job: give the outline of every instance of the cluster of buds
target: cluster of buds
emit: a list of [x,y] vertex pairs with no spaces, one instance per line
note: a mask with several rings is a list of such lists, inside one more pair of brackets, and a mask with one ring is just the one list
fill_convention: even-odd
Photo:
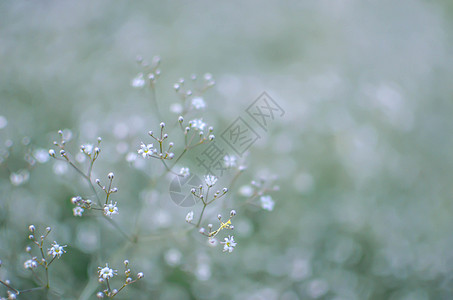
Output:
[[101,283],[106,283],[106,288],[102,292],[98,292],[97,295],[98,298],[103,298],[105,297],[112,298],[115,296],[128,285],[133,284],[145,276],[142,272],[137,273],[135,279],[132,278],[132,273],[129,267],[129,261],[125,259],[124,264],[125,271],[124,272],[126,278],[125,279],[122,286],[119,289],[111,288],[109,280],[119,273],[117,271],[112,269],[106,263],[105,267],[98,267],[98,273],[99,277],[98,281]]
[[[234,230],[234,224],[233,226],[231,220],[236,214],[236,210],[231,210],[229,219],[223,223],[220,213],[217,217],[220,223],[219,227],[213,231],[213,224],[207,224],[208,231],[204,227],[200,228],[199,232],[204,236],[208,237],[208,241],[210,245],[215,246],[218,244],[216,237],[223,229]],[[224,242],[220,243],[224,245],[223,251],[231,253],[234,249],[237,244],[234,240],[234,236],[229,236],[224,238]]]
[[[186,81],[184,78],[180,78],[177,82],[172,85],[174,89],[183,101],[192,97],[191,106],[196,109],[201,109],[205,107],[204,101],[201,97],[202,94],[215,85],[215,81],[211,73],[207,73],[203,75],[203,79],[200,83],[196,74],[192,74],[190,77],[190,81]],[[191,85],[193,87],[187,87]]]
[[131,85],[136,88],[142,88],[146,86],[151,86],[149,87],[154,88],[158,78],[161,74],[159,67],[161,60],[159,56],[154,56],[151,63],[147,62],[139,55],[136,60],[138,64],[142,67],[142,72],[138,73],[131,81]]
[[236,212],[235,210],[231,210],[229,219],[227,221],[223,222],[222,220],[222,216],[219,214],[217,217],[220,223],[219,227],[215,230],[213,230],[213,226],[212,224],[208,224],[207,228],[209,229],[207,231],[204,227],[200,228],[199,232],[209,238],[213,238],[224,229],[228,229],[233,230],[234,226],[231,221],[234,216],[236,216]]
[[71,203],[77,206],[73,208],[73,215],[81,217],[85,209],[91,209],[92,205],[92,201],[89,199],[84,199],[80,196],[76,196],[71,198]]
[[168,146],[166,150],[164,150],[164,141],[168,139],[168,134],[164,133],[165,123],[161,121],[160,126],[160,136],[156,136],[152,130],[147,133],[159,144],[158,148],[151,144],[144,144],[143,142],[137,152],[144,158],[148,158],[150,157],[165,160],[170,160],[174,158],[174,154],[171,150],[175,144],[172,142],[168,143]]
[[198,198],[206,205],[210,204],[223,196],[228,192],[228,188],[223,188],[222,190],[218,190],[213,194],[212,198],[209,198],[209,190],[216,184],[217,180],[218,180],[216,176],[212,175],[206,175],[205,177],[205,181],[206,189],[202,184],[201,186],[200,184],[198,188],[192,188],[191,191],[192,195]]
[[100,179],[96,179],[95,181],[98,186],[105,192],[106,196],[105,202],[103,207],[104,215],[112,217],[112,215],[118,214],[119,212],[117,206],[117,202],[113,203],[111,200],[109,204],[109,198],[111,194],[118,192],[117,188],[112,186],[113,182],[113,180],[115,176],[113,172],[109,172],[107,176],[109,182],[108,186],[102,185]]
[[53,242],[47,250],[47,257],[45,254],[46,252],[44,247],[44,243],[47,237],[51,233],[51,228],[49,227],[46,228],[45,234],[39,235],[34,225],[30,225],[28,229],[30,230],[29,238],[39,249],[40,258],[32,255],[32,247],[28,246],[24,249],[30,256],[30,258],[24,262],[24,268],[30,270],[35,276],[38,276],[35,270],[38,266],[43,267],[46,271],[46,275],[47,287],[49,286],[47,273],[50,265],[57,259],[58,259],[67,251],[63,248],[67,247],[67,245],[61,245],[55,241]]
[[[185,140],[185,145],[186,149],[194,147],[204,143],[204,142],[211,141],[215,140],[215,135],[213,134],[214,128],[211,126],[207,127],[207,123],[204,123],[202,119],[194,119],[189,121],[188,124],[184,124],[184,120],[183,116],[179,116],[178,121],[180,127],[184,134]],[[196,142],[193,146],[192,144],[195,139]]]
[[97,159],[100,153],[100,144],[102,140],[101,137],[98,137],[97,140],[97,146],[95,146],[91,144],[84,144],[80,146],[80,148],[81,152],[89,158],[92,163]]
[[[271,196],[266,194],[280,189],[279,185],[274,185],[273,182],[276,178],[272,177],[270,178],[261,178],[258,180],[252,180],[250,185],[246,185],[242,186],[239,190],[239,194],[243,196],[248,198],[247,203],[259,206],[265,210],[272,211],[274,207],[275,203]],[[255,203],[257,198],[259,198],[259,204]]]

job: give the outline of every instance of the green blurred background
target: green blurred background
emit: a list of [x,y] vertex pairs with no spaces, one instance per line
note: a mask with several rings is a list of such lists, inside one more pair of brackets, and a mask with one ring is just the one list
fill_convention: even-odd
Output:
[[[3,262],[0,277],[23,289],[37,286],[23,265],[29,225],[54,228],[50,238],[68,246],[68,252],[51,268],[52,299],[92,299],[101,288],[97,281],[97,267],[106,263],[122,272],[122,261],[128,258],[134,271],[145,271],[145,278],[118,295],[117,299],[336,299],[387,299],[398,300],[453,299],[452,168],[453,59],[453,1],[361,1],[357,0],[212,2],[206,1],[13,1],[0,1],[0,258]],[[179,78],[212,72],[217,85],[204,95],[208,106],[202,117],[220,133],[265,90],[287,113],[276,120],[249,151],[248,167],[229,197],[228,208],[237,208],[235,236],[239,246],[229,255],[207,246],[196,232],[183,235],[177,233],[187,228],[183,218],[189,209],[176,206],[168,197],[169,178],[159,178],[163,170],[156,161],[139,161],[133,165],[125,161],[127,152],[135,152],[148,130],[157,130],[159,122],[149,91],[133,89],[130,82],[141,69],[134,60],[138,54],[149,60],[160,54],[162,74],[156,86],[157,101],[165,122],[176,122],[177,115],[168,110],[178,99],[172,87]],[[92,216],[73,218],[69,199],[74,195],[93,196],[77,174],[59,163],[42,159],[27,173],[29,153],[39,156],[51,147],[59,128],[72,137],[68,147],[74,154],[82,143],[94,143],[97,136],[103,136],[102,153],[94,169],[95,175],[105,181],[107,172],[114,171],[119,192],[115,197],[121,212],[117,219],[126,232],[136,230],[153,237],[135,244],[127,243],[104,219]],[[277,204],[272,212],[241,205],[245,199],[234,192],[257,177],[275,175],[281,190],[270,193]],[[44,293],[24,294],[18,299],[46,299]],[[228,213],[220,206],[208,213],[213,223],[218,212]],[[187,156],[180,164],[195,167],[194,156]],[[6,289],[0,286],[0,296],[6,296]]]

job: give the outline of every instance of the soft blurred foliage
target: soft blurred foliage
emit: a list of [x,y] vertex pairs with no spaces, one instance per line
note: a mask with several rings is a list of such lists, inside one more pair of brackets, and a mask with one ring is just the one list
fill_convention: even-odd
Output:
[[[101,288],[97,280],[97,267],[107,262],[122,273],[122,260],[129,259],[134,272],[143,271],[146,278],[119,293],[117,299],[350,299],[450,299],[453,294],[453,247],[452,167],[453,61],[453,6],[451,1],[365,1],[359,0],[269,1],[16,1],[0,1],[0,245],[0,278],[21,289],[38,286],[23,266],[29,223],[41,229],[52,226],[51,239],[67,245],[68,252],[50,268],[53,299],[92,299]],[[157,130],[159,122],[149,91],[132,88],[129,82],[141,70],[135,61],[136,54],[148,59],[160,54],[162,74],[155,88],[160,111],[168,125],[178,118],[168,107],[178,100],[172,86],[181,77],[212,72],[217,84],[204,95],[208,106],[202,117],[220,133],[265,90],[287,113],[274,121],[266,132],[258,128],[261,138],[250,150],[247,170],[235,185],[226,207],[218,206],[208,212],[206,223],[215,221],[218,212],[226,214],[233,207],[237,209],[235,237],[239,244],[231,255],[210,247],[197,232],[184,233],[186,208],[177,207],[168,197],[169,178],[160,176],[164,170],[157,160],[139,160],[134,165],[125,161],[126,152],[135,152],[141,141],[149,141],[148,130]],[[71,196],[94,196],[78,174],[55,161],[35,164],[24,182],[10,176],[28,167],[25,158],[32,151],[51,148],[58,128],[73,136],[68,146],[75,155],[81,143],[94,143],[97,136],[103,136],[102,153],[94,168],[95,177],[105,182],[107,173],[113,170],[119,193],[112,196],[121,209],[116,219],[124,231],[137,233],[144,238],[134,245],[126,241],[109,223],[93,214],[78,218],[72,216]],[[280,191],[270,193],[277,204],[273,212],[242,205],[244,198],[236,194],[238,188],[256,178],[277,175]],[[44,299],[43,292],[23,294],[19,299]],[[196,168],[195,155],[185,157],[180,164]],[[178,148],[182,141],[177,135],[172,139]],[[7,295],[2,285],[0,295]]]

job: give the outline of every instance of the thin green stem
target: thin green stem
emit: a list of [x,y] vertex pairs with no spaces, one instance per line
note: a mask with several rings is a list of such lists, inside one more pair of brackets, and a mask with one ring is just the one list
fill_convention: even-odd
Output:
[[44,289],[44,287],[34,287],[36,288],[32,288],[20,291],[21,294],[24,293],[32,292],[38,290]]
[[196,225],[197,229],[199,227],[203,216],[204,212],[206,208],[207,204],[204,204],[203,208],[200,215],[199,219]]
[[21,292],[16,289],[12,287],[12,286],[1,280],[0,281],[1,285],[2,284],[9,289],[13,291],[17,294],[18,294],[20,293]]
[[152,100],[155,106],[157,117],[160,119],[158,120],[163,120],[159,110],[159,108],[156,95],[156,91],[154,86],[151,86],[151,88]]

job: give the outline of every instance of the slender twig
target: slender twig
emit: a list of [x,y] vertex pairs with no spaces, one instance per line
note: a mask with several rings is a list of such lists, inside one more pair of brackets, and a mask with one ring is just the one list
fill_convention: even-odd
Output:
[[199,227],[204,213],[205,209],[207,205],[208,204],[204,204],[203,207],[203,208],[200,215],[199,219],[196,225],[197,229]]
[[16,289],[12,287],[12,286],[1,280],[0,281],[1,285],[2,284],[9,289],[13,291],[17,294],[18,294],[20,293],[21,292]]

